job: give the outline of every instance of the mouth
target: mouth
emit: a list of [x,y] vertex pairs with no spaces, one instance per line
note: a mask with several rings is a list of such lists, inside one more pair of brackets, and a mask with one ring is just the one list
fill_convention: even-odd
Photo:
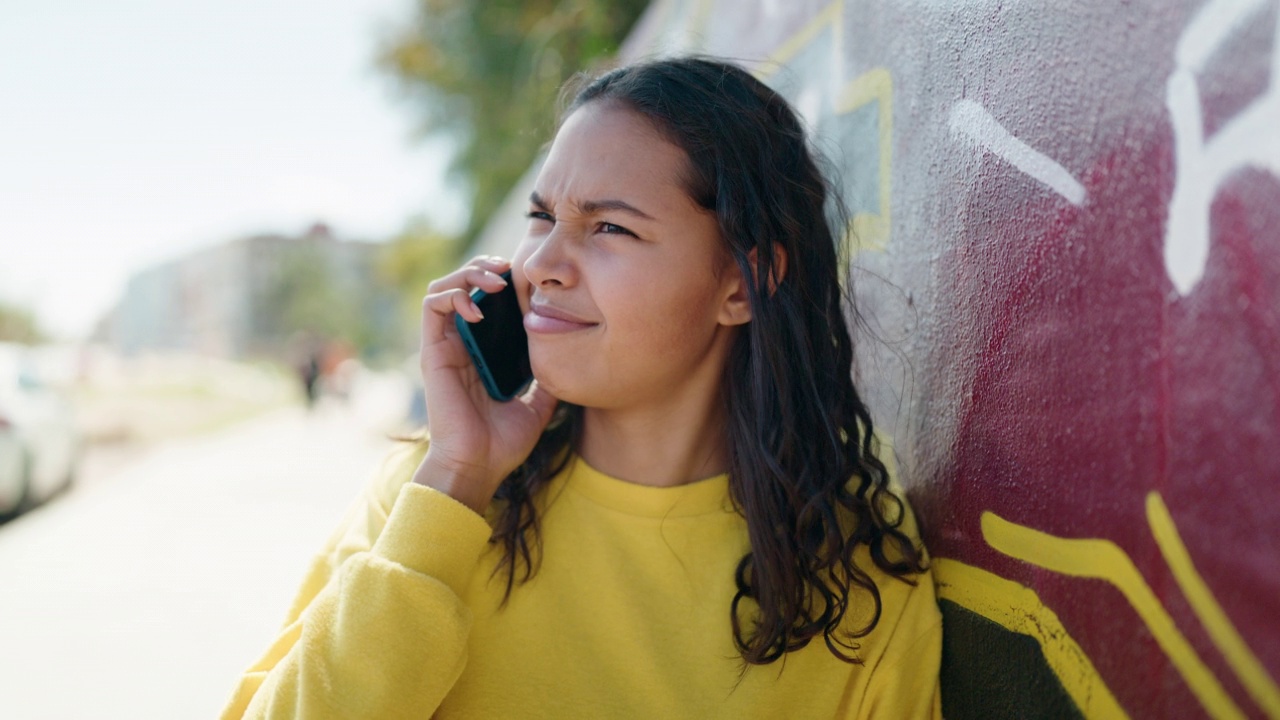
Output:
[[598,324],[579,317],[571,313],[549,305],[538,303],[531,303],[529,312],[524,315],[523,322],[526,332],[546,334],[571,332],[591,328]]

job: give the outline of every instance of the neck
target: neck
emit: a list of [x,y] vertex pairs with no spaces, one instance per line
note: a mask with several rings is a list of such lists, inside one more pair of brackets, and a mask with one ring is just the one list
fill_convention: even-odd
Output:
[[685,484],[726,472],[728,467],[726,412],[716,390],[701,397],[691,398],[686,395],[676,402],[623,410],[584,408],[580,454],[590,466],[610,476],[633,483],[654,486],[673,486]]

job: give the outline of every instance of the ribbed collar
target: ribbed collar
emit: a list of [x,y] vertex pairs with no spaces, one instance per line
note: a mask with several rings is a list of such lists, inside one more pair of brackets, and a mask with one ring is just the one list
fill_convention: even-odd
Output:
[[576,455],[570,462],[566,485],[594,502],[625,514],[643,517],[680,517],[733,511],[728,492],[728,473],[722,474],[683,485],[668,487],[647,486],[614,478],[591,467]]

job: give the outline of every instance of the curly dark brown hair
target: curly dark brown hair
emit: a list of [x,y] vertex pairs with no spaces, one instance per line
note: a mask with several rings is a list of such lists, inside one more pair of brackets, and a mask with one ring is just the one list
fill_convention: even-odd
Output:
[[[858,641],[878,624],[882,603],[875,580],[854,559],[861,545],[881,571],[908,582],[925,567],[923,553],[902,530],[904,505],[889,489],[888,469],[878,457],[872,419],[853,383],[854,349],[846,318],[857,318],[833,226],[846,228],[847,211],[819,166],[800,120],[785,99],[738,66],[701,56],[649,61],[617,69],[584,84],[564,115],[588,103],[611,102],[641,114],[689,156],[685,185],[691,199],[716,214],[728,250],[750,283],[751,321],[739,335],[724,374],[722,395],[727,417],[731,501],[746,521],[751,548],[736,567],[737,592],[727,612],[737,647],[748,664],[768,664],[822,636],[833,655],[855,663]],[[506,595],[536,572],[539,554],[539,518],[535,502],[541,490],[563,469],[579,443],[582,409],[563,403],[525,462],[505,479],[498,490],[494,538],[506,551],[494,573],[506,576]],[[870,601],[872,612],[865,626],[841,629],[847,612],[858,596]],[[775,247],[785,252],[785,272],[773,288]]]

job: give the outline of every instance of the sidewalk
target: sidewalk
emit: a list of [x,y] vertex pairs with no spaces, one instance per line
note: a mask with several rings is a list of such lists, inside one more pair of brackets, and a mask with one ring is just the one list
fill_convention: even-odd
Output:
[[309,415],[299,407],[284,408],[223,430],[163,444],[115,468],[109,481],[90,482],[0,529],[0,639],[0,697],[4,697],[4,717],[19,720],[99,718],[206,718],[216,716],[239,674],[271,640],[312,555],[322,544],[393,442],[361,421],[358,414],[331,405]]

